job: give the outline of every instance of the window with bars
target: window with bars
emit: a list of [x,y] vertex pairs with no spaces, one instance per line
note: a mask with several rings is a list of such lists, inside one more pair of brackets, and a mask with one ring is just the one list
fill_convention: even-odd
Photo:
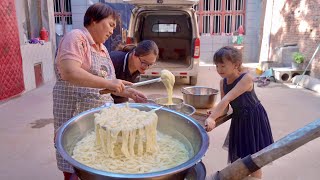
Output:
[[54,15],[56,27],[56,31],[58,35],[62,35],[69,31],[71,27],[72,23],[72,17],[71,4],[71,0],[54,0]]
[[237,31],[240,26],[244,26],[245,12],[245,0],[200,0],[198,5],[194,6],[194,8],[197,12],[197,16],[198,20],[200,34],[210,34],[214,35],[229,34],[237,32]]

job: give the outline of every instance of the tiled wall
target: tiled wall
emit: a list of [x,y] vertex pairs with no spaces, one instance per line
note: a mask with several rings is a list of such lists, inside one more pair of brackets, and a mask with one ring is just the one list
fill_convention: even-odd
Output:
[[23,70],[25,86],[25,90],[28,91],[32,89],[36,88],[35,80],[34,65],[37,63],[42,63],[42,69],[43,81],[44,83],[53,80],[55,76],[54,74],[53,63],[52,50],[52,46],[50,42],[48,42],[43,45],[39,44],[30,44],[22,45],[21,48],[21,53],[23,61]]
[[71,0],[72,14],[72,18],[73,22],[72,23],[73,29],[83,28],[83,18],[86,11],[89,6],[97,2],[99,2],[99,0]]
[[[89,6],[97,2],[99,2],[99,0],[71,0],[72,11],[73,25],[73,29],[75,29],[83,27],[83,18],[86,11]],[[106,0],[106,2],[115,3],[120,3],[124,1],[120,0]]]
[[27,32],[26,28],[27,20],[25,3],[21,3],[19,0],[15,0],[15,4],[17,11],[17,20],[19,31],[20,48],[21,52],[23,68],[23,72],[25,88],[25,92],[36,88],[35,80],[34,65],[37,63],[42,63],[42,74],[44,83],[54,80],[55,78],[53,65],[56,46],[55,45],[56,41],[55,40],[55,28],[53,10],[53,0],[47,0],[48,12],[48,18],[49,28],[47,29],[49,32],[49,41],[43,45],[39,44],[29,44],[26,34]]
[[[245,32],[243,44],[243,62],[253,62],[258,63],[259,53],[259,43],[258,39],[259,35],[260,17],[260,1],[252,0],[246,0],[246,11],[245,28],[244,26]],[[213,55],[215,51],[224,46],[229,45],[233,45],[231,36],[202,36],[201,39],[200,56],[201,60],[207,63],[212,63]]]

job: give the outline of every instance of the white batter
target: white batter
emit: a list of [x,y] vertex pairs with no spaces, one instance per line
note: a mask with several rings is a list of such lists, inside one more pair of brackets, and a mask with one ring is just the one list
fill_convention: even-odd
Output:
[[175,76],[169,71],[165,69],[161,71],[161,79],[165,86],[168,94],[168,100],[167,104],[164,105],[172,105],[174,104],[172,100],[173,92],[173,88],[175,81]]

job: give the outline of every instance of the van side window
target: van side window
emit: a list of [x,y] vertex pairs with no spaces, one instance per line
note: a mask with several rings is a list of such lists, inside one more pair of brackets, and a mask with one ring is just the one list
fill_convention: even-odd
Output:
[[154,24],[152,27],[152,32],[158,33],[162,33],[166,32],[173,33],[180,32],[181,30],[180,26],[177,24]]

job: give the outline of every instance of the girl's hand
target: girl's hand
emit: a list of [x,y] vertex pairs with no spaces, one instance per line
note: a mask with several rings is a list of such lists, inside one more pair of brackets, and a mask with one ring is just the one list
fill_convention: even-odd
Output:
[[129,97],[135,101],[137,103],[145,103],[147,102],[147,98],[144,94],[139,91],[136,90],[132,88],[128,88],[127,90],[130,95]]
[[209,116],[205,121],[205,128],[207,132],[209,132],[213,130],[215,128],[216,124],[215,119],[214,119]]

